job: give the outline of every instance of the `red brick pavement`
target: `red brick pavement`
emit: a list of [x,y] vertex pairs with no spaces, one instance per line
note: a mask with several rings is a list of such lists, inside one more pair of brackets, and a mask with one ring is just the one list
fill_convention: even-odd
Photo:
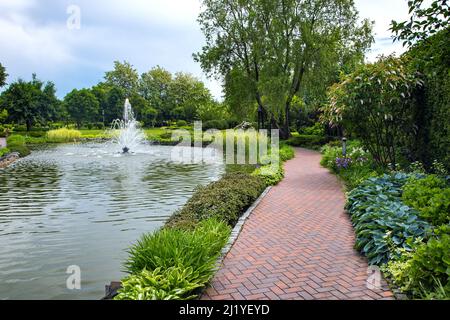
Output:
[[303,149],[296,149],[296,157],[285,164],[286,178],[272,189],[254,210],[244,225],[238,238],[224,260],[222,266],[201,298],[204,299],[392,299],[393,295],[386,283],[382,278],[382,289],[369,290],[366,285],[368,267],[367,260],[354,250],[354,232],[348,216],[344,211],[345,198],[340,183],[336,177],[320,166],[320,153]]

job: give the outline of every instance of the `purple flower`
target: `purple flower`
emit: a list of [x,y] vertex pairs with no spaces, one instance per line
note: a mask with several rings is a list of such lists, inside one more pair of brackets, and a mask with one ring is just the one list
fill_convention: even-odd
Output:
[[343,158],[337,157],[335,161],[338,169],[346,169],[351,165],[352,161],[352,159],[347,157],[341,157]]

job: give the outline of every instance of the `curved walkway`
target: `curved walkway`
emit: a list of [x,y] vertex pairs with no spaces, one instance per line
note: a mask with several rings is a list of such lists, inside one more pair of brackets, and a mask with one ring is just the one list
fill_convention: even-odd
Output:
[[310,150],[296,149],[296,157],[285,164],[285,179],[270,190],[246,221],[238,238],[224,260],[221,268],[216,274],[201,299],[392,299],[392,292],[388,289],[385,281],[381,279],[381,289],[368,289],[366,283],[369,274],[367,260],[354,250],[354,232],[348,216],[344,211],[345,198],[340,183],[336,177],[320,166],[320,154]]

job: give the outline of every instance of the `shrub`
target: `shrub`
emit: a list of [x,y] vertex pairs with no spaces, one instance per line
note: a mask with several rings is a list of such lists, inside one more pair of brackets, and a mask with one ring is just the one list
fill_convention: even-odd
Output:
[[393,175],[385,175],[382,177],[369,179],[349,193],[346,208],[351,216],[357,237],[355,247],[368,257],[370,264],[382,264],[387,262],[394,257],[398,248],[403,248],[409,251],[414,240],[420,237],[425,237],[430,227],[426,222],[421,220],[416,212],[401,202],[401,189],[410,176],[400,173]]
[[436,226],[450,222],[450,188],[445,180],[441,179],[435,175],[429,175],[424,178],[413,177],[407,182],[403,188],[403,194],[402,198],[405,203],[406,204],[416,209],[420,212],[420,216]]
[[182,209],[175,213],[168,221],[167,226],[172,227],[190,227],[194,225],[199,221],[213,217],[217,218],[226,222],[230,225],[234,225],[240,216],[259,196],[265,187],[265,183],[261,178],[238,172],[239,173],[228,173],[221,179],[206,186],[198,188]]
[[150,234],[144,234],[138,242],[129,249],[129,257],[125,264],[126,268],[129,273],[135,274],[143,270],[154,270],[159,267],[166,269],[175,266],[191,267],[196,271],[204,272],[213,266],[217,255],[227,240],[231,229],[225,223],[215,219],[208,219],[199,222],[195,229],[189,230],[167,227]]
[[0,148],[0,157],[2,157],[7,154],[11,152],[10,151],[8,148]]
[[450,299],[450,236],[447,231],[437,237],[430,238],[427,243],[418,244],[414,252],[402,252],[398,259],[390,261],[385,268],[387,272],[392,278],[395,284],[400,287],[403,291],[409,294],[413,297],[430,298],[436,297]]
[[283,165],[276,166],[272,165],[268,164],[270,165],[265,165],[258,168],[252,173],[253,176],[260,177],[264,182],[266,186],[270,186],[278,184],[284,177],[284,170],[282,166]]
[[183,127],[188,125],[187,121],[183,120],[179,120],[176,122],[176,126],[179,127]]
[[317,135],[307,135],[301,134],[303,135],[294,135],[290,138],[287,141],[288,144],[292,146],[302,147],[314,149],[317,149],[328,142],[329,138],[323,136]]
[[183,300],[192,299],[197,296],[192,293],[197,289],[203,287],[205,283],[209,280],[209,274],[205,275],[194,271],[192,267],[179,267],[175,266],[167,269],[157,268],[153,271],[143,270],[139,273],[128,276],[122,280],[122,289],[119,290],[118,295],[113,299],[118,300]]
[[66,142],[75,141],[81,138],[81,132],[77,130],[73,129],[61,128],[62,129],[57,129],[48,131],[47,136],[48,140],[51,142]]
[[347,154],[344,158],[342,154],[342,146],[334,146],[334,144],[328,144],[322,148],[322,154],[321,165],[338,174],[344,181],[348,189],[351,190],[369,178],[375,176],[377,173],[377,169],[372,160],[370,154],[361,147],[359,141],[349,141],[347,145]]
[[295,154],[294,149],[290,146],[285,144],[281,144],[280,146],[279,153],[280,161],[283,162],[287,161],[293,158],[294,158]]
[[13,135],[7,138],[7,145],[11,152],[18,152],[21,157],[24,157],[30,154],[30,151],[26,145],[26,138],[20,135]]
[[325,132],[324,125],[319,122],[316,122],[313,126],[309,127],[305,127],[300,129],[299,132],[301,134],[307,135],[324,136],[325,134]]
[[228,129],[228,122],[225,120],[211,120],[203,122],[202,126],[203,130],[214,129],[223,130]]

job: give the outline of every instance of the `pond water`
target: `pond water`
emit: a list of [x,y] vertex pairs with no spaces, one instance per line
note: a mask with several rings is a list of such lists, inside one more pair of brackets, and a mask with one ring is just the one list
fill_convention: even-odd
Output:
[[[114,147],[107,144],[67,144],[35,151],[31,155],[0,171],[0,299],[100,299],[104,294],[104,285],[119,280],[124,276],[122,265],[127,256],[126,249],[144,233],[158,229],[176,209],[183,205],[193,192],[197,185],[204,185],[219,178],[224,170],[223,161],[211,161],[207,164],[177,164],[170,161],[171,146],[145,146],[138,154],[120,155]],[[79,266],[81,271],[81,290],[70,290],[66,288],[67,268],[72,265]]]

